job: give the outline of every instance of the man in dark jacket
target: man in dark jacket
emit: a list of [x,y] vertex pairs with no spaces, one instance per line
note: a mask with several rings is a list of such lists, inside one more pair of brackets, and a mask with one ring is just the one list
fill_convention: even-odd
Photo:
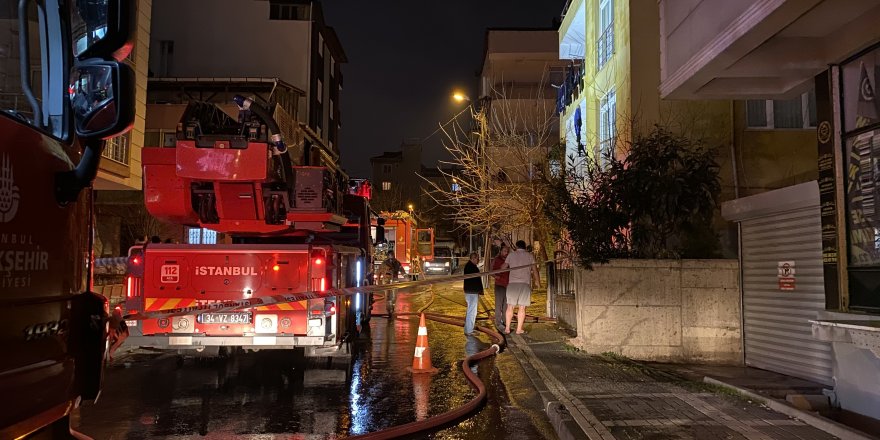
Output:
[[[463,284],[467,308],[465,319],[464,331],[466,335],[474,335],[475,322],[477,313],[477,307],[479,300],[479,295],[483,295],[483,289],[482,282],[480,277],[472,277],[464,280]],[[468,262],[465,266],[463,272],[465,275],[479,273],[479,269],[477,265],[479,261],[479,255],[476,253],[472,253]]]

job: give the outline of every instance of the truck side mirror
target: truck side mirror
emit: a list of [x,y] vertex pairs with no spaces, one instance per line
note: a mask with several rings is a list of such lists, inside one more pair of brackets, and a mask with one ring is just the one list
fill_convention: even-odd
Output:
[[134,117],[134,74],[129,66],[113,61],[89,60],[78,63],[71,73],[68,91],[71,105],[74,115],[76,132],[79,137],[87,139],[94,138],[106,139],[124,133],[132,126]]
[[378,225],[380,226],[376,226],[375,231],[376,236],[375,239],[375,244],[387,243],[385,236],[384,226]]
[[377,220],[377,225],[375,228],[375,243],[376,245],[384,243],[388,243],[387,242],[385,235],[384,225],[386,221],[384,218],[379,217]]
[[62,204],[75,202],[80,191],[90,185],[96,176],[105,139],[124,133],[130,129],[134,120],[134,75],[131,68],[118,62],[95,59],[79,62],[72,71],[68,89],[69,99],[74,115],[74,126],[77,136],[83,140],[84,150],[79,163],[75,169],[57,174],[55,184],[57,201]]

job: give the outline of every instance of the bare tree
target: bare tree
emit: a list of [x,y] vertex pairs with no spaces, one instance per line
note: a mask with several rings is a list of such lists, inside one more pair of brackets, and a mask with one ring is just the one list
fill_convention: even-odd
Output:
[[[524,85],[503,83],[491,91],[490,95],[481,99],[477,108],[472,108],[473,128],[464,126],[456,120],[448,127],[440,126],[445,136],[444,146],[453,159],[441,162],[440,172],[447,182],[443,185],[425,179],[428,184],[427,195],[438,204],[455,207],[450,214],[457,223],[482,228],[487,234],[487,249],[490,236],[512,239],[541,240],[545,250],[550,227],[544,209],[550,151],[559,143],[558,122],[555,112],[555,100],[546,98],[545,94],[551,90],[546,82]],[[442,169],[453,168],[458,170],[455,175]]]

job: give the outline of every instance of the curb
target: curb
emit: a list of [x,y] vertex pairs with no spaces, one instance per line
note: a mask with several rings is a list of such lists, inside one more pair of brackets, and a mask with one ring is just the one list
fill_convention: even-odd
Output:
[[585,408],[581,409],[577,407],[576,402],[569,400],[566,396],[551,388],[547,383],[558,383],[538,358],[532,353],[527,344],[519,335],[508,335],[517,345],[507,345],[507,349],[513,353],[516,360],[524,370],[543,401],[544,411],[560,439],[565,440],[604,440],[603,436],[592,425],[588,419],[596,419],[592,414],[584,414],[583,410],[590,411]]
[[878,440],[876,438],[834,421],[790,406],[779,401],[779,400],[759,395],[750,390],[735,386],[711,377],[705,376],[702,382],[727,388],[737,392],[753,400],[764,404],[773,410],[793,418],[798,419],[820,430],[844,440]]

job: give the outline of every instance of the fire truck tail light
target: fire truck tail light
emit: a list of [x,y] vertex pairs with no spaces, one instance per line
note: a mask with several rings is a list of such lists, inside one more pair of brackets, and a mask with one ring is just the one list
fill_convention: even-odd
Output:
[[133,286],[133,279],[131,276],[127,276],[129,277],[126,277],[126,296],[127,298],[131,298],[133,294],[132,290]]
[[314,264],[318,266],[322,265],[323,263],[323,259],[319,257],[314,259]]
[[324,278],[322,277],[320,281],[320,291],[325,291],[326,289],[326,278]]
[[332,315],[336,313],[336,308],[335,303],[331,301],[327,301],[326,303],[325,301],[325,314]]
[[131,263],[135,265],[139,265],[140,263],[140,258],[135,256],[135,257],[132,258]]

